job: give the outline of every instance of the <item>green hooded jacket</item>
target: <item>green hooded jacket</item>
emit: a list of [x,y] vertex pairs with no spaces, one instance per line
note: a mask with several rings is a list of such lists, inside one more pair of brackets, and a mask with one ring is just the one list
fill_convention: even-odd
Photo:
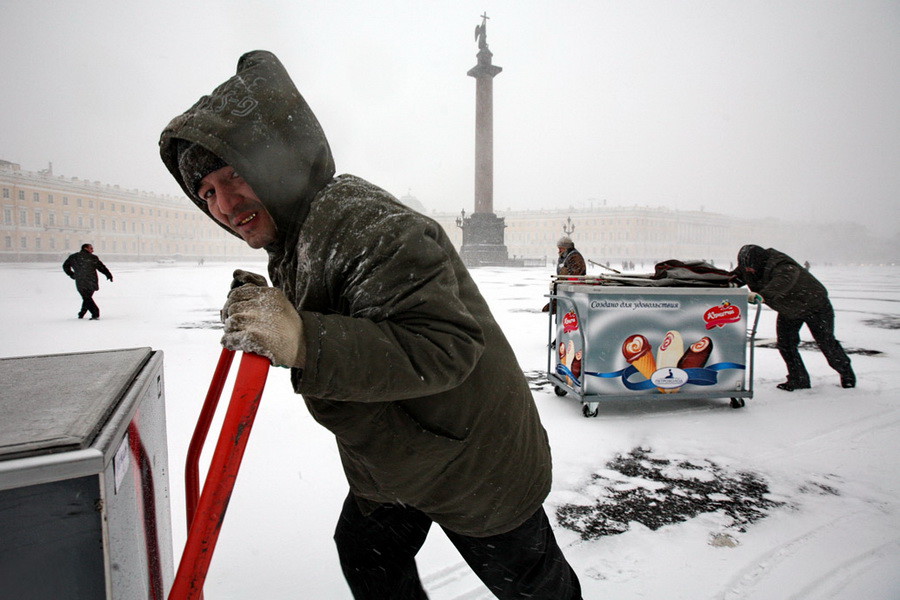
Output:
[[255,51],[241,56],[236,75],[171,122],[160,138],[162,159],[190,198],[205,212],[206,207],[183,182],[177,165],[178,139],[201,143],[236,169],[254,190],[278,226],[278,240],[267,247],[270,279],[289,297],[301,316],[307,341],[307,362],[303,371],[292,369],[292,383],[315,419],[335,434],[349,486],[367,512],[380,503],[401,503],[418,508],[444,527],[460,534],[479,537],[504,533],[520,525],[540,507],[552,482],[550,449],[533,398],[512,349],[443,229],[434,221],[404,206],[387,192],[353,175],[334,176],[334,164],[323,130],[277,58],[269,52]]

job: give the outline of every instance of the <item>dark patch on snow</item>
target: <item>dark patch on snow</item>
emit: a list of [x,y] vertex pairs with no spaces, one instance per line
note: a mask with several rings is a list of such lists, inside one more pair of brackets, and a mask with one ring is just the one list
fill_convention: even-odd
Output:
[[893,330],[900,329],[900,317],[892,315],[883,315],[878,318],[872,319],[867,319],[862,322],[866,325],[873,327]]
[[[883,352],[875,350],[851,347],[845,347],[843,348],[847,354],[853,354],[869,356],[875,356],[883,354]],[[767,339],[763,340],[759,340],[755,343],[755,347],[760,348],[777,349],[777,342],[772,339]],[[799,345],[799,349],[805,351],[819,351],[818,345],[813,341],[801,341]]]
[[593,474],[583,492],[597,497],[595,503],[590,505],[564,504],[555,509],[559,525],[578,532],[583,540],[591,540],[628,531],[630,522],[638,522],[652,530],[668,525],[686,521],[703,513],[723,512],[731,518],[730,528],[743,532],[749,524],[765,517],[770,509],[782,506],[786,503],[769,497],[769,487],[760,475],[748,472],[729,472],[715,463],[706,459],[673,461],[653,454],[650,449],[636,448],[626,455],[618,455],[606,465],[610,472]]
[[800,492],[805,493],[811,493],[819,495],[825,495],[840,496],[839,490],[831,485],[820,482],[810,481],[800,487]]
[[224,329],[224,324],[218,319],[208,319],[210,320],[205,320],[181,323],[178,327],[180,329]]
[[551,385],[547,375],[546,371],[536,370],[524,371],[523,373],[528,383],[531,390],[536,391],[542,391]]
[[224,327],[220,317],[220,310],[207,308],[193,311],[196,312],[205,313],[206,316],[199,319],[199,320],[181,323],[178,327],[180,329],[223,329]]

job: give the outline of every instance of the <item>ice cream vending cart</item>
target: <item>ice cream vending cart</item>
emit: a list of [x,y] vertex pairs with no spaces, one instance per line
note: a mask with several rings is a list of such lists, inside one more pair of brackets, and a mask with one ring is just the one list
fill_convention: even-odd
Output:
[[602,400],[622,400],[653,397],[664,399],[731,398],[731,407],[740,408],[753,394],[753,342],[759,317],[759,304],[751,323],[746,290],[732,287],[647,287],[598,284],[583,280],[568,283],[559,280],[551,297],[556,309],[550,311],[548,366],[548,377],[558,396],[573,395],[581,400],[585,417],[596,416]]

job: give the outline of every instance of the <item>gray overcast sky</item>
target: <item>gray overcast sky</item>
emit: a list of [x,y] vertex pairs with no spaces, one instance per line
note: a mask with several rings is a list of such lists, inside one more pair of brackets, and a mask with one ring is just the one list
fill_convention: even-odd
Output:
[[762,0],[431,1],[361,0],[237,2],[0,0],[0,157],[36,171],[53,162],[54,173],[173,195],[181,193],[158,159],[157,136],[168,121],[233,74],[239,54],[252,49],[269,49],[279,56],[325,127],[339,171],[357,174],[401,197],[409,191],[432,210],[473,209],[475,80],[465,74],[476,62],[475,28],[483,11],[489,15],[487,41],[502,72],[494,81],[495,209],[581,206],[589,204],[664,206],[735,214],[857,221],[884,235],[900,233],[900,3],[896,0]]

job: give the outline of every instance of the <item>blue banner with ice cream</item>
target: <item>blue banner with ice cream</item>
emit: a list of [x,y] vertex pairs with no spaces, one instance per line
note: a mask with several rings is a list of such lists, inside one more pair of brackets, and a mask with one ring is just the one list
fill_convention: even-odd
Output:
[[562,284],[558,290],[554,368],[557,375],[570,387],[585,395],[626,395],[683,393],[692,390],[721,390],[726,397],[730,391],[744,390],[747,359],[747,308],[745,291],[733,288],[655,288]]

